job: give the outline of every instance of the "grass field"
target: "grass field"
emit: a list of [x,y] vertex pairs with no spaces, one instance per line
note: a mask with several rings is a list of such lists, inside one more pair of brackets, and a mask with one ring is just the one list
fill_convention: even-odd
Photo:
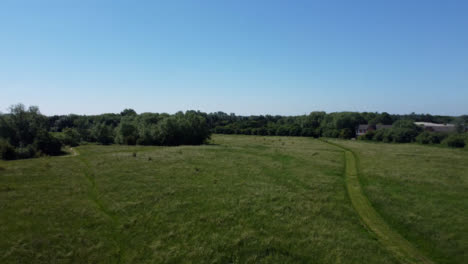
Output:
[[468,151],[464,150],[408,144],[391,144],[342,141],[335,140],[334,142],[352,149],[359,158],[360,179],[365,193],[371,202],[373,206],[391,227],[396,230],[415,246],[437,263],[468,263]]
[[343,152],[319,141],[308,138],[292,138],[214,135],[212,145],[171,147],[85,146],[76,148],[79,156],[47,158],[1,162],[0,193],[1,208],[0,225],[0,240],[1,263],[21,262],[25,263],[40,262],[177,263],[181,262],[208,263],[359,263],[365,260],[369,263],[397,263],[392,255],[380,247],[374,236],[362,226],[347,196],[343,173]]
[[[339,148],[311,138],[214,135],[210,145],[171,147],[108,146],[88,145],[75,148],[77,156],[69,156],[0,162],[0,263],[400,263],[398,259],[380,243],[375,234],[362,223],[348,196],[345,178],[345,155]],[[442,263],[464,263],[466,259],[467,167],[468,152],[411,145],[370,144],[347,141],[336,141],[358,153],[363,190],[376,210],[389,225],[433,259]]]

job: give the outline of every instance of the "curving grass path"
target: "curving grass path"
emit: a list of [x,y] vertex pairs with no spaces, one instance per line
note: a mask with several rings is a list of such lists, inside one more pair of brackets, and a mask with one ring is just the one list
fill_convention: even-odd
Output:
[[346,163],[345,169],[347,190],[354,207],[364,223],[371,231],[375,233],[381,244],[392,252],[404,263],[434,263],[425,256],[408,241],[397,232],[390,228],[384,220],[375,210],[363,192],[359,182],[357,165],[357,159],[354,152],[340,145],[324,140],[322,141],[340,148],[344,151]]

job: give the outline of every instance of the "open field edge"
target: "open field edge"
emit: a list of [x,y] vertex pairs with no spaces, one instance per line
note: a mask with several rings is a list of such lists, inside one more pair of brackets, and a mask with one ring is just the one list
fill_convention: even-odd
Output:
[[397,232],[390,227],[372,206],[370,202],[365,195],[360,185],[357,162],[358,158],[356,154],[351,150],[338,144],[325,140],[321,140],[324,142],[340,148],[344,151],[345,159],[345,173],[347,190],[353,206],[363,222],[377,237],[381,244],[396,255],[403,263],[425,263],[430,264],[434,263],[423,254],[408,241]]

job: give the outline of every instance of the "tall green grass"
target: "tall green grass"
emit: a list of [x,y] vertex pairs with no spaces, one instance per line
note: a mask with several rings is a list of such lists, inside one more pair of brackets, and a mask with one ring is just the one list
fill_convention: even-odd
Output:
[[88,145],[75,148],[79,156],[45,158],[0,162],[0,216],[0,263],[289,263],[397,263],[396,259],[379,245],[373,234],[364,228],[354,210],[347,195],[344,178],[344,159],[343,152],[322,142],[308,138],[240,136],[224,136],[214,135],[210,145],[169,147],[107,146]]
[[464,149],[452,149],[412,144],[391,144],[343,141],[334,141],[355,151],[359,157],[360,178],[366,194],[373,205],[389,224],[407,239],[438,263],[468,263],[468,151]]

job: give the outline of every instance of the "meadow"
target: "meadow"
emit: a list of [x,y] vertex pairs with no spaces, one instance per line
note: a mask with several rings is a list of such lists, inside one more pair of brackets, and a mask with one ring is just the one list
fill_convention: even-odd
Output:
[[[227,135],[213,135],[209,145],[165,147],[157,146],[83,145],[73,149],[72,155],[0,162],[0,263],[402,263],[393,253],[382,246],[377,237],[361,220],[353,207],[346,188],[344,151],[340,148],[316,139],[303,137],[274,137]],[[388,224],[435,262],[446,263],[465,263],[468,237],[466,232],[468,152],[463,150],[442,149],[434,147],[369,143],[335,140],[359,155],[358,165],[363,189],[374,207]]]
[[450,149],[433,146],[423,146],[415,144],[395,144],[373,143],[358,141],[332,140],[354,151],[359,159],[359,164],[360,181],[365,193],[372,205],[391,227],[397,231],[422,252],[436,263],[468,263],[468,151],[464,149]]

